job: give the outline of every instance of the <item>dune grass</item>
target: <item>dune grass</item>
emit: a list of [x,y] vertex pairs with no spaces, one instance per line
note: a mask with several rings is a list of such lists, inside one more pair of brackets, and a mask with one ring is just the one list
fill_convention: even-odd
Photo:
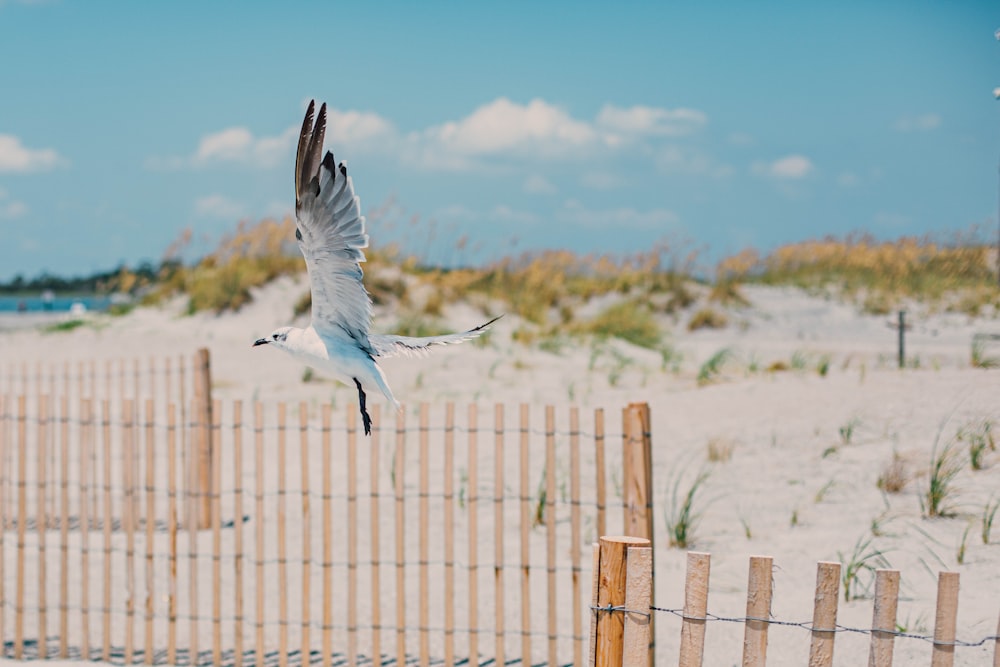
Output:
[[903,237],[893,240],[879,240],[868,234],[854,234],[841,238],[832,237],[783,245],[765,255],[749,249],[720,261],[718,274],[731,281],[742,281],[773,285],[792,285],[810,290],[835,289],[857,301],[865,311],[874,314],[886,314],[908,299],[939,305],[948,310],[977,315],[988,305],[1000,309],[1000,290],[996,283],[996,269],[992,245],[983,231],[974,229],[941,241],[931,237]]

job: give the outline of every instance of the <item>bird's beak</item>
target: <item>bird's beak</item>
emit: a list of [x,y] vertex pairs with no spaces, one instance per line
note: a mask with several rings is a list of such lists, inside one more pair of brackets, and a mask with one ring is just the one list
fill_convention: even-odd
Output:
[[264,345],[269,343],[269,340],[265,338],[260,338],[255,341],[252,346],[255,347],[260,345]]

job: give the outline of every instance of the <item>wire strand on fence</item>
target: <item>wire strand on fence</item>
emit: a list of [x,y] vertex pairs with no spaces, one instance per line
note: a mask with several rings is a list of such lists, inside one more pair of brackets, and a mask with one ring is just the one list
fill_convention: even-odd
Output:
[[962,640],[946,641],[935,640],[932,635],[923,635],[896,630],[857,628],[836,624],[831,628],[815,628],[811,621],[792,622],[771,618],[763,618],[748,616],[731,617],[718,615],[708,612],[703,616],[695,616],[685,615],[682,608],[669,608],[652,606],[646,611],[639,609],[629,609],[622,605],[608,605],[604,606],[590,605],[592,613],[611,613],[615,612],[639,615],[648,618],[653,616],[652,611],[670,614],[682,619],[692,621],[714,621],[744,624],[750,622],[762,622],[772,625],[799,628],[814,632],[852,633],[871,635],[875,633],[907,639],[914,639],[941,646],[976,647],[992,642],[1000,641],[1000,635],[987,635],[977,641],[966,641]]

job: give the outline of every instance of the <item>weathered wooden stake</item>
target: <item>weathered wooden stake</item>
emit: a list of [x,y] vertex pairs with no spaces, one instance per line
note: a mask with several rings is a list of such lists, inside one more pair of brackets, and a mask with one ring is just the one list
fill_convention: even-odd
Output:
[[900,577],[900,573],[895,570],[877,569],[876,573],[875,592],[872,629],[869,658],[869,667],[891,667],[893,658],[894,638]]
[[759,556],[751,556],[749,569],[746,614],[747,620],[745,630],[742,667],[765,667],[770,612],[772,588],[772,571],[773,561],[771,557]]
[[940,572],[938,580],[938,585],[932,658],[931,667],[951,667],[954,662],[954,656],[959,586],[959,574],[955,572]]
[[834,646],[841,564],[837,562],[819,562],[817,566],[817,575],[812,626],[812,634],[808,667],[831,667],[833,663]]
[[626,562],[626,584],[623,639],[623,667],[647,667],[650,663],[650,652],[652,625],[652,613],[650,609],[652,602],[653,567],[652,548],[640,546],[628,546]]
[[[650,541],[645,538],[629,536],[600,537],[599,558],[597,568],[596,623],[594,630],[596,637],[593,642],[595,656],[594,663],[595,667],[618,667],[623,665],[625,612],[623,611],[626,598],[627,566],[629,547],[650,547]],[[645,667],[649,660],[647,651],[646,663],[641,663]]]
[[709,579],[710,573],[710,554],[698,552],[687,552],[687,570],[685,588],[685,601],[682,622],[679,667],[701,667],[704,657],[704,650]]
[[197,453],[190,462],[197,468],[193,478],[196,482],[198,503],[197,520],[199,529],[207,529],[211,527],[211,496],[213,451],[212,414],[213,405],[212,392],[210,354],[208,348],[200,348],[195,356],[195,393],[197,404],[195,416],[198,424],[197,439]]

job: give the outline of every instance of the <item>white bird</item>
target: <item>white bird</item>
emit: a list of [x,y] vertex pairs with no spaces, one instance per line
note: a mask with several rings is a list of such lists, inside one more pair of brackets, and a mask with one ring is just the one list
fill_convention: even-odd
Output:
[[360,263],[366,260],[363,250],[368,244],[365,221],[345,163],[336,164],[332,153],[328,151],[321,160],[326,124],[326,103],[322,105],[313,126],[315,102],[311,101],[306,112],[298,144],[295,172],[296,202],[296,237],[309,273],[312,301],[311,323],[307,328],[283,327],[253,343],[254,347],[267,344],[283,350],[302,362],[343,382],[357,387],[365,435],[371,435],[371,419],[366,408],[366,393],[380,391],[396,408],[400,408],[376,359],[402,355],[425,355],[431,346],[454,344],[480,336],[497,318],[462,333],[417,338],[404,336],[371,334],[372,301],[363,284]]

